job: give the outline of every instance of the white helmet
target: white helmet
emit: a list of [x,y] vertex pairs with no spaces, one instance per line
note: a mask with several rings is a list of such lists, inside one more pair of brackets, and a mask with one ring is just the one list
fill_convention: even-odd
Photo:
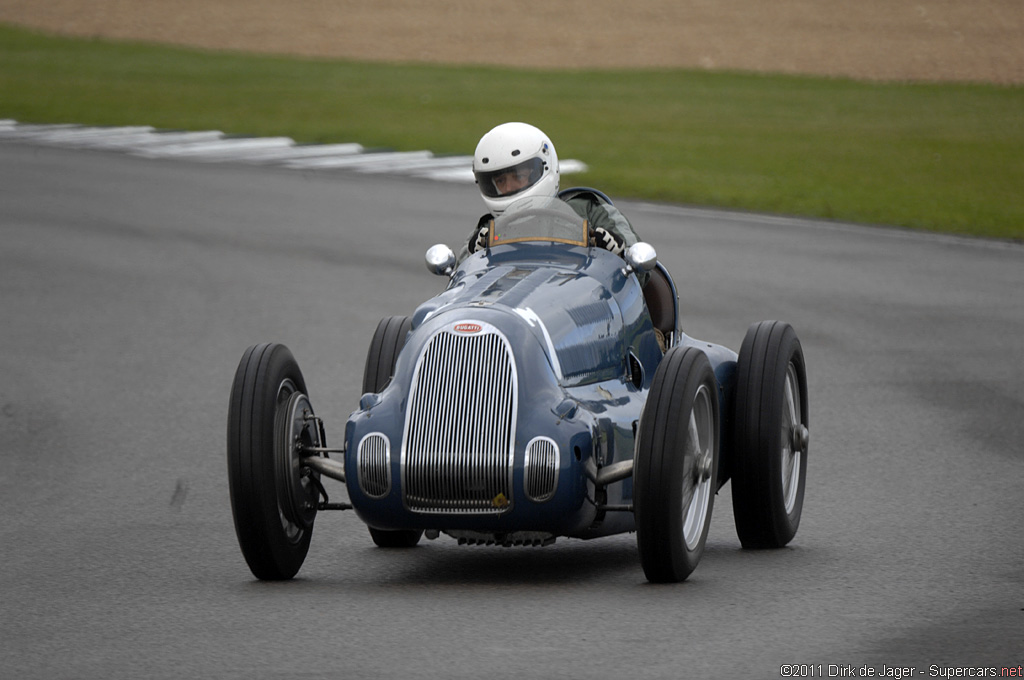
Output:
[[556,196],[559,186],[559,170],[557,154],[553,145],[545,134],[536,127],[523,123],[513,122],[497,126],[484,135],[476,147],[473,164],[473,171],[483,199],[490,212],[495,216],[500,215],[513,201],[532,196]]

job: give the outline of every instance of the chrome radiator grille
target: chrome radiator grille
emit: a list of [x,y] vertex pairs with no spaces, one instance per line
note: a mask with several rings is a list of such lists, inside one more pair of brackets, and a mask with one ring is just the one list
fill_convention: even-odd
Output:
[[437,333],[429,340],[418,360],[411,387],[402,452],[402,484],[406,506],[413,510],[428,512],[501,512],[508,508],[512,498],[512,472],[517,401],[517,381],[514,360],[507,340],[488,324],[461,323]]

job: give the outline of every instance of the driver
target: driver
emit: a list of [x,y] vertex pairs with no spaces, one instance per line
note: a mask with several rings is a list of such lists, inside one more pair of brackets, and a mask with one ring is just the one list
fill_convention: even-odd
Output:
[[[500,215],[513,202],[526,197],[539,196],[555,197],[559,189],[559,166],[555,148],[546,135],[536,127],[524,123],[512,122],[500,125],[487,132],[479,141],[474,156],[473,171],[484,202],[490,212],[482,216],[459,253],[458,261],[486,246],[491,220]],[[640,240],[630,223],[620,211],[594,193],[584,191],[564,199],[576,213],[587,220],[591,231],[591,245],[604,248],[615,254],[622,256],[626,248]],[[647,272],[639,272],[641,285],[646,283]]]

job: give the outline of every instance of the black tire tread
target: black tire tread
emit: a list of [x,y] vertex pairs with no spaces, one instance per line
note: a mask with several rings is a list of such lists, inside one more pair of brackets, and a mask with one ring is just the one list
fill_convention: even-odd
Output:
[[306,392],[304,380],[290,351],[283,345],[267,343],[250,347],[244,353],[233,382],[228,415],[227,451],[231,500],[235,529],[243,555],[254,576],[262,580],[279,580],[292,578],[302,563],[308,550],[311,529],[305,531],[297,545],[282,546],[283,530],[279,529],[273,455],[274,429],[273,405],[266,402],[277,397],[268,395],[268,390],[275,389],[284,374],[291,379],[299,391]]
[[[404,316],[392,316],[383,319],[378,323],[368,351],[364,370],[363,393],[378,393],[385,388],[392,378],[399,353],[403,347],[412,324],[411,318]],[[423,534],[423,530],[384,530],[368,527],[374,543],[380,548],[406,548],[416,546]]]
[[[693,396],[702,382],[709,381],[713,388],[716,381],[709,361],[703,352],[694,347],[674,347],[667,352],[655,375],[640,424],[634,475],[634,499],[638,547],[645,576],[652,582],[675,582],[685,579],[693,570],[703,551],[703,544],[691,555],[681,540],[681,531],[674,523],[683,521],[673,511],[675,490],[663,481],[675,477],[674,465],[679,454],[676,448],[677,443],[685,440],[689,420],[679,415],[691,409]],[[716,448],[719,444],[717,428],[719,421],[717,391],[713,389],[713,400]],[[707,523],[709,525],[715,499],[711,496]],[[713,467],[717,469],[717,448]]]
[[398,355],[405,342],[406,337],[411,327],[411,318],[403,316],[392,316],[383,319],[379,322],[372,339],[364,368],[363,393],[376,393],[382,390],[389,382],[393,374]]
[[791,360],[795,363],[800,381],[801,414],[806,425],[808,419],[805,368],[801,345],[794,330],[788,323],[777,321],[764,321],[751,326],[745,337],[739,354],[734,421],[735,425],[732,467],[732,495],[736,528],[743,547],[753,549],[783,547],[794,537],[799,521],[805,475],[806,455],[801,460],[802,470],[800,496],[792,518],[785,515],[779,465],[775,451],[782,405],[779,401],[782,397],[787,369]]

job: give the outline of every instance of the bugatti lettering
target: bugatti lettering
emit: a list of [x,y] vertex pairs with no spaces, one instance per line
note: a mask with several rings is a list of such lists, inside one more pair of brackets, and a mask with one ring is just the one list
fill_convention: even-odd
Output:
[[482,328],[479,324],[471,323],[460,323],[455,325],[453,330],[458,333],[472,334],[481,332]]

